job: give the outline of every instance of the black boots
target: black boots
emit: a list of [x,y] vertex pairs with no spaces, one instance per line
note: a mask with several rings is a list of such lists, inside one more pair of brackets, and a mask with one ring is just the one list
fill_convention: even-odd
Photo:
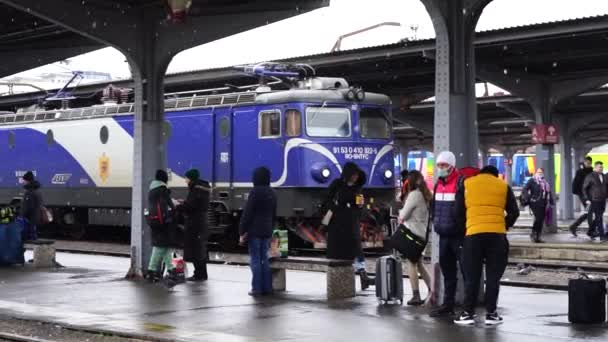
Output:
[[194,272],[193,276],[187,279],[189,281],[196,282],[200,282],[208,280],[207,265],[206,261],[202,262],[194,263]]
[[361,284],[361,288],[362,290],[366,290],[368,288],[372,285],[375,285],[375,281],[374,279],[369,277],[366,272],[365,270],[361,270],[360,272],[359,270],[359,275]]
[[161,280],[161,272],[149,270],[145,272],[144,277],[145,280],[150,283],[155,283]]

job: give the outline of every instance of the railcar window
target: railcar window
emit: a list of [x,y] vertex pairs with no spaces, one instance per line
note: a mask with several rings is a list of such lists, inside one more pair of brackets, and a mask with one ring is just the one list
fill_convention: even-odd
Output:
[[360,133],[362,138],[381,139],[386,139],[390,138],[390,127],[386,113],[382,108],[362,108],[359,115],[359,121]]
[[276,110],[268,111],[260,112],[259,119],[259,137],[264,138],[279,137],[281,134],[280,115],[280,111]]
[[298,110],[290,109],[285,112],[286,124],[286,135],[289,137],[295,137],[301,135],[301,120],[302,122],[301,114]]
[[347,137],[351,136],[351,121],[349,109],[344,108],[310,107],[306,109],[306,131],[308,136],[315,137]]

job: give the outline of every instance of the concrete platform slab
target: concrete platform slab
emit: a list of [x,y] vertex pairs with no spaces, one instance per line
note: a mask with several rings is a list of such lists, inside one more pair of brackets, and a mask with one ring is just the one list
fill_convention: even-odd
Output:
[[[99,329],[142,335],[163,340],[192,341],[292,341],[300,342],[337,341],[482,341],[572,341],[607,340],[608,330],[605,326],[575,327],[567,323],[567,295],[563,292],[532,289],[502,288],[500,308],[505,317],[505,324],[496,328],[486,328],[480,325],[470,328],[457,327],[446,321],[437,321],[427,317],[427,309],[396,306],[378,307],[373,291],[358,292],[355,299],[327,302],[325,297],[323,273],[288,272],[287,293],[276,297],[257,299],[247,296],[250,277],[249,270],[244,267],[211,265],[210,270],[211,281],[201,284],[189,284],[176,287],[175,291],[169,292],[159,286],[127,281],[122,279],[128,267],[128,259],[102,256],[80,255],[58,253],[58,261],[69,267],[57,270],[37,270],[30,267],[0,269],[0,313],[27,318],[45,320],[92,330]],[[406,293],[411,294],[406,280]]]

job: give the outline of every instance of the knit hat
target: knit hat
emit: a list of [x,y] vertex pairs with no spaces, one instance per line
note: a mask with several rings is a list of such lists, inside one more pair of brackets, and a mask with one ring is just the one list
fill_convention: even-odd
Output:
[[168,173],[164,170],[160,169],[156,171],[155,179],[164,183],[168,183]]
[[454,154],[452,152],[448,151],[442,151],[437,158],[436,163],[436,164],[440,164],[442,163],[447,164],[451,166],[456,166],[456,158]]
[[190,169],[185,173],[185,177],[192,181],[196,181],[199,180],[200,176],[200,174],[198,170],[196,169]]
[[32,171],[27,171],[22,177],[24,181],[34,182],[34,175]]

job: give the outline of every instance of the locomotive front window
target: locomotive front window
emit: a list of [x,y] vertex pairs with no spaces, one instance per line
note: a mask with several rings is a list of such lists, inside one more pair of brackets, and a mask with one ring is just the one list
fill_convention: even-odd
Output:
[[281,136],[281,114],[279,110],[272,110],[268,111],[260,112],[259,119],[259,138],[272,138]]
[[351,136],[351,126],[350,111],[346,108],[310,107],[306,109],[306,132],[308,136],[315,137],[347,137]]
[[301,135],[301,114],[298,110],[290,109],[285,112],[285,118],[286,126],[285,130],[288,137],[295,137]]
[[383,109],[377,108],[362,108],[360,112],[359,119],[360,132],[362,138],[379,139],[386,139],[390,138],[390,127],[386,113]]

